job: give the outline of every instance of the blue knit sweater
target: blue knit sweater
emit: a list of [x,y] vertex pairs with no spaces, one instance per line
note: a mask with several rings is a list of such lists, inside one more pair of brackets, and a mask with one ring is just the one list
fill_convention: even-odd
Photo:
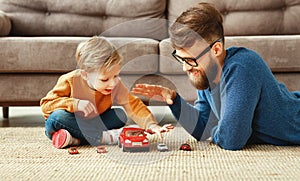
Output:
[[245,48],[230,47],[227,51],[220,82],[214,89],[198,90],[198,98],[193,106],[189,104],[178,95],[174,100],[174,104],[170,106],[172,112],[182,126],[193,136],[198,140],[205,139],[210,135],[214,143],[225,149],[234,150],[242,149],[246,144],[253,143],[265,143],[277,145],[285,145],[300,144],[300,92],[291,92],[282,84],[275,79],[271,71],[262,58],[257,53]]

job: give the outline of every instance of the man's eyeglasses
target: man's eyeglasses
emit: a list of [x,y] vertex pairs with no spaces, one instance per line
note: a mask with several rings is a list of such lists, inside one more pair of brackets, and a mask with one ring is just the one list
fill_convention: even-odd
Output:
[[223,39],[221,38],[220,38],[212,43],[197,56],[194,58],[185,57],[181,57],[177,55],[176,54],[176,50],[173,51],[172,55],[179,63],[184,64],[184,62],[193,67],[197,67],[198,66],[197,59],[198,59],[208,52],[213,46],[216,43],[221,41]]

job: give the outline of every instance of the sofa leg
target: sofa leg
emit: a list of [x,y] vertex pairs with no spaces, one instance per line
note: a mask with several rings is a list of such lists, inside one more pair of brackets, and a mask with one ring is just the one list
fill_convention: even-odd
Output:
[[4,106],[3,109],[3,118],[8,119],[9,115],[9,107]]

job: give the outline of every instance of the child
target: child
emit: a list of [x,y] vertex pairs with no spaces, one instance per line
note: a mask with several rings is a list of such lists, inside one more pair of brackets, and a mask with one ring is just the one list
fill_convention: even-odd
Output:
[[161,137],[161,132],[168,131],[174,127],[169,124],[160,127],[154,117],[141,100],[131,94],[119,78],[121,58],[113,45],[103,37],[95,36],[90,39],[79,44],[76,51],[76,58],[79,69],[73,71],[61,76],[55,86],[40,102],[42,110],[46,119],[45,128],[45,133],[48,138],[52,140],[52,144],[57,148],[63,148],[69,146],[83,144],[89,144],[96,146],[103,144],[116,144],[120,133],[127,120],[125,112],[120,108],[111,108],[114,102],[122,106],[130,118],[138,124],[141,128],[148,129],[152,132],[159,134]]

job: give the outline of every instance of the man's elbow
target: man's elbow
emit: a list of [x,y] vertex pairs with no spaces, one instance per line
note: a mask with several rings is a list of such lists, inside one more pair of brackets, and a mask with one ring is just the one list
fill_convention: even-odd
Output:
[[234,151],[243,149],[246,144],[247,143],[237,142],[232,142],[216,141],[214,139],[214,143],[223,149],[228,150]]
[[236,145],[218,145],[223,149],[233,151],[235,151],[243,149],[244,146]]

